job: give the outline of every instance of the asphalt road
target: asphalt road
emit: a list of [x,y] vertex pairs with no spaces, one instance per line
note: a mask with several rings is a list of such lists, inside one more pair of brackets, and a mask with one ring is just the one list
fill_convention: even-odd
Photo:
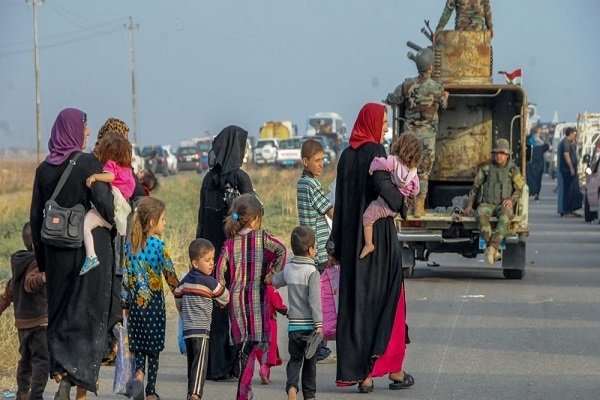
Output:
[[[408,348],[405,367],[415,378],[416,384],[412,388],[401,391],[389,391],[386,377],[375,379],[375,391],[369,395],[358,394],[355,387],[341,389],[334,386],[336,365],[318,365],[318,399],[426,399],[430,400],[463,399],[544,399],[600,399],[600,225],[585,224],[582,219],[561,219],[556,213],[556,196],[552,193],[553,183],[545,176],[541,200],[530,204],[530,235],[527,248],[528,266],[524,280],[505,280],[499,267],[485,264],[481,256],[473,260],[451,255],[434,255],[431,259],[441,265],[433,269],[418,261],[414,278],[406,281],[407,295],[407,316],[412,342]],[[178,353],[175,334],[176,321],[169,321],[169,334],[166,350],[162,353],[157,388],[162,399],[186,399],[186,358]],[[285,366],[272,368],[271,385],[260,385],[257,370],[254,388],[255,399],[285,399]],[[205,399],[235,399],[236,382],[209,382],[205,386]],[[114,367],[102,367],[98,399],[124,398],[111,393]],[[287,355],[286,321],[280,317],[279,332],[280,351],[286,363]],[[48,386],[47,395],[49,399],[56,386],[52,381]]]

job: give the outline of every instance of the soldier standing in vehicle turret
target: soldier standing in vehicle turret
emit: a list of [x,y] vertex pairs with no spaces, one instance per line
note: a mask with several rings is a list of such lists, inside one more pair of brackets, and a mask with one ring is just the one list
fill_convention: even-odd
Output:
[[435,42],[435,37],[443,30],[455,8],[456,10],[456,15],[455,30],[464,31],[480,31],[489,30],[493,38],[493,30],[492,15],[489,0],[447,0],[444,10],[436,28],[434,36],[434,44]]
[[[476,176],[472,187],[469,193],[464,215],[473,216],[473,207],[477,203],[477,216],[481,234],[486,242],[485,258],[490,265],[500,259],[499,245],[506,235],[509,227],[509,223],[512,218],[523,189],[524,181],[519,169],[510,159],[511,150],[507,139],[498,139],[492,151],[494,159],[491,163],[480,168]],[[496,230],[492,233],[490,222],[491,216],[496,216],[498,220]]]
[[385,103],[402,107],[404,111],[402,131],[409,131],[417,135],[421,141],[422,147],[422,155],[421,162],[418,168],[418,174],[420,182],[420,190],[415,200],[414,217],[421,217],[425,212],[425,202],[428,191],[428,183],[435,157],[435,147],[438,124],[438,108],[445,109],[447,105],[448,95],[441,84],[431,78],[433,70],[434,55],[432,50],[428,48],[420,48],[409,43],[414,48],[419,50],[416,56],[409,52],[409,58],[415,61],[419,73],[419,77],[406,79],[402,84],[397,87],[393,93],[388,94]]

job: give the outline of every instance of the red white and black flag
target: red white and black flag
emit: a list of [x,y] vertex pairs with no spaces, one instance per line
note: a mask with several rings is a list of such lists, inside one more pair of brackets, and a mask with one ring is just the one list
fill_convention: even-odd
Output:
[[497,73],[502,74],[506,77],[506,79],[508,84],[518,84],[522,85],[522,70],[523,69],[519,68],[515,70],[510,72],[504,71],[500,71]]

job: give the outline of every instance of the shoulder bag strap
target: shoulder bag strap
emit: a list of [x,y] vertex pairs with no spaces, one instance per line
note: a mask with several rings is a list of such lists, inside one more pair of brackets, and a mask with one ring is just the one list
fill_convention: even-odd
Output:
[[82,152],[78,152],[70,161],[69,159],[69,163],[62,175],[50,199],[51,200],[55,200],[55,199],[60,192],[69,176],[79,157],[81,156]]

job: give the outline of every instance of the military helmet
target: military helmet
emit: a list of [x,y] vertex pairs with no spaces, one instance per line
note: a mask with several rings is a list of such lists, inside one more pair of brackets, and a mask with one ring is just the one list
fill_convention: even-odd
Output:
[[494,148],[492,149],[492,153],[504,153],[510,156],[511,154],[509,141],[507,139],[501,138],[496,140]]
[[417,51],[416,55],[410,51],[408,54],[408,58],[412,60],[416,63],[417,68],[419,72],[425,72],[429,67],[433,65],[434,61],[434,53],[432,49],[428,47],[423,48],[409,41],[407,45]]

